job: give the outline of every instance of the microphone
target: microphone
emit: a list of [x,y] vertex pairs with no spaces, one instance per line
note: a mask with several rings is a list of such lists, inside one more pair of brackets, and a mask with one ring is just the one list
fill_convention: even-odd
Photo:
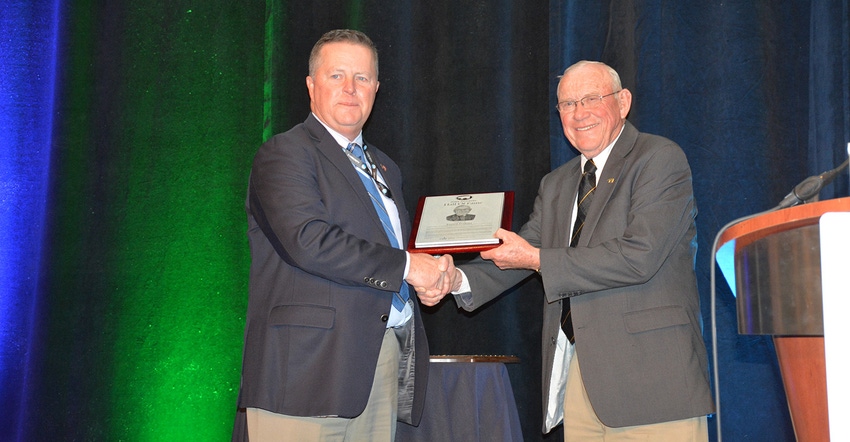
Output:
[[[807,178],[797,185],[773,210],[777,210],[799,205],[816,196],[824,186],[830,183],[850,162],[850,157],[840,165],[834,169],[824,172],[819,175],[812,176]],[[850,143],[848,143],[848,149],[850,152]]]

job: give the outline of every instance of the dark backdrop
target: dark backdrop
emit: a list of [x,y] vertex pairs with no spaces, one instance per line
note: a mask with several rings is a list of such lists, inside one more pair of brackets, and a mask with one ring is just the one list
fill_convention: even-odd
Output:
[[[736,218],[773,207],[799,180],[842,163],[850,136],[850,11],[847,0],[809,2],[517,1],[215,1],[199,3],[184,1],[11,0],[1,5],[4,39],[0,44],[3,138],[2,230],[0,432],[14,440],[227,440],[238,386],[248,260],[243,201],[250,159],[262,140],[303,120],[309,111],[304,79],[309,48],[326,29],[348,26],[366,31],[379,46],[381,89],[365,136],[397,159],[405,176],[405,198],[411,212],[420,194],[515,190],[515,229],[528,217],[540,177],[577,154],[562,136],[554,105],[557,75],[576,60],[597,58],[615,67],[635,97],[630,119],[640,130],[667,136],[682,145],[694,171],[700,251],[696,262],[709,345],[711,244],[720,227]],[[522,360],[509,368],[526,440],[561,440],[560,428],[545,438],[540,433],[540,324],[542,295],[539,281],[531,279],[476,313],[462,313],[449,300],[426,312],[425,319],[433,354],[513,354]],[[794,440],[770,338],[736,334],[734,300],[724,282],[718,281],[717,312],[723,435],[732,440]],[[824,198],[848,195],[846,173],[820,194]]]

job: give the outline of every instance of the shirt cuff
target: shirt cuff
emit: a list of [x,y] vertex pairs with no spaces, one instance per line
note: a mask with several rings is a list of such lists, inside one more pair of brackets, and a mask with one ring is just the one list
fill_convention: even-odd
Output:
[[471,308],[473,305],[473,299],[471,291],[471,287],[468,279],[463,271],[458,268],[457,270],[461,273],[462,280],[460,288],[456,291],[452,292],[454,298],[457,305],[462,308],[467,307]]
[[461,273],[462,279],[460,288],[456,291],[451,292],[454,294],[459,294],[471,292],[471,287],[469,283],[469,281],[464,272],[459,268],[455,269]]
[[410,268],[410,261],[411,261],[409,252],[405,251],[406,258],[406,262],[403,275],[403,280],[406,280],[408,276]]

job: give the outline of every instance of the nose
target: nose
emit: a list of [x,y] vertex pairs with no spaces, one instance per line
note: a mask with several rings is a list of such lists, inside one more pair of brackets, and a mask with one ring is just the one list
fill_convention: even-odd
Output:
[[356,82],[355,78],[351,77],[352,78],[347,78],[344,83],[344,90],[346,93],[353,94],[356,92]]
[[579,102],[580,103],[576,103],[575,109],[572,113],[572,118],[577,120],[581,120],[586,117],[589,113],[588,109],[585,107],[583,103]]

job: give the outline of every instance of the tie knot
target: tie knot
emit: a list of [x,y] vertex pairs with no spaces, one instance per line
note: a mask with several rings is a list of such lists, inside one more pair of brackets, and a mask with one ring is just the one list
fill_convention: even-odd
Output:
[[595,164],[591,158],[590,160],[589,160],[585,163],[584,168],[584,173],[589,174],[595,173],[596,169],[597,169]]
[[362,162],[363,160],[363,149],[359,144],[355,143],[349,143],[347,148],[349,152]]

